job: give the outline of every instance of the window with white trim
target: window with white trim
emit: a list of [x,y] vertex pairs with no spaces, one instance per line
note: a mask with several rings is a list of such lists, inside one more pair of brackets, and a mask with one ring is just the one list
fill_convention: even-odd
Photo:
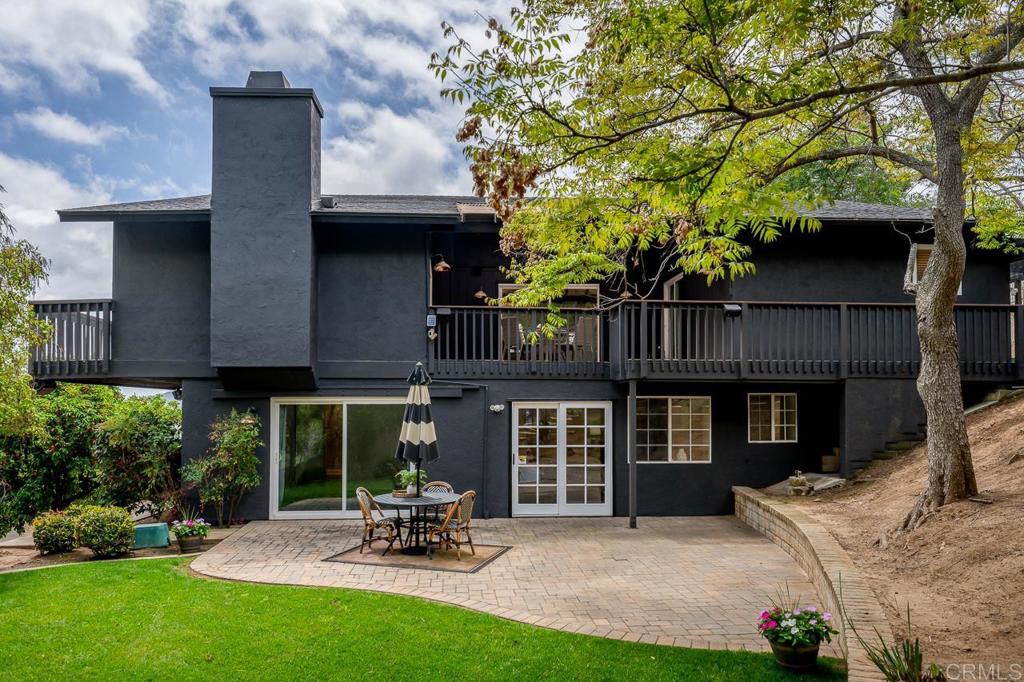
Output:
[[[925,269],[929,261],[933,249],[933,245],[923,244],[915,244],[912,246],[913,256],[913,269],[911,277],[912,283],[916,285],[923,277]],[[962,295],[962,279],[957,291],[957,295]]]
[[711,459],[711,398],[706,396],[682,396],[678,397],[637,397],[637,462],[684,463],[709,463]]
[[797,397],[795,393],[749,393],[748,398],[748,443],[797,442]]

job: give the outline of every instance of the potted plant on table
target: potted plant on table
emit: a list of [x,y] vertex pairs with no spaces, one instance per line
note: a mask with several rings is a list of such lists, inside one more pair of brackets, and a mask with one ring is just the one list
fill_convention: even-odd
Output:
[[209,535],[210,525],[201,518],[196,518],[190,514],[183,520],[177,520],[173,522],[171,529],[177,540],[180,552],[183,553],[199,551],[202,547],[203,539]]
[[417,481],[421,486],[427,482],[427,472],[424,470],[401,470],[396,473],[394,477],[397,482],[396,493],[403,491],[408,495],[415,495],[417,488]]
[[821,641],[830,642],[831,636],[837,632],[831,625],[832,615],[812,605],[804,606],[773,604],[770,608],[763,610],[759,616],[758,629],[761,635],[768,640],[778,663],[785,668],[796,671],[806,671],[815,668]]

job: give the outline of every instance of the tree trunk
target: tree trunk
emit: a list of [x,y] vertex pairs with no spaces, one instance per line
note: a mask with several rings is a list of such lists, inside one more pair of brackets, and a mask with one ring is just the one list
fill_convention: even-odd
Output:
[[[958,339],[954,316],[956,297],[964,271],[966,249],[963,237],[963,226],[965,213],[963,156],[958,123],[933,121],[939,181],[934,212],[934,247],[916,293],[917,325],[921,351],[921,366],[917,387],[927,414],[928,485],[900,527],[907,530],[917,527],[928,514],[945,504],[977,495],[977,488],[966,428],[961,388]],[[948,112],[949,119],[957,118]]]

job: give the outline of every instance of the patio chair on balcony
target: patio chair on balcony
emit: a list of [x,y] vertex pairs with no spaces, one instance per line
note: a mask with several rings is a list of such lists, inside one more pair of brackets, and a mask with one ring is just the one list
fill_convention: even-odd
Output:
[[432,558],[432,551],[435,544],[444,546],[449,549],[453,543],[457,550],[457,559],[461,561],[461,544],[467,541],[471,550],[471,554],[476,555],[470,532],[472,513],[476,495],[475,491],[468,491],[462,494],[457,502],[450,506],[443,520],[439,523],[433,524],[428,528],[427,541],[427,558]]
[[[364,522],[364,526],[360,550],[361,554],[366,547],[372,549],[372,543],[376,540],[387,540],[388,545],[383,554],[394,553],[393,545],[397,541],[400,547],[404,546],[401,537],[401,520],[395,517],[385,515],[383,510],[375,500],[372,494],[364,487],[357,487],[356,492],[356,497]],[[384,538],[376,537],[376,530],[384,531]]]

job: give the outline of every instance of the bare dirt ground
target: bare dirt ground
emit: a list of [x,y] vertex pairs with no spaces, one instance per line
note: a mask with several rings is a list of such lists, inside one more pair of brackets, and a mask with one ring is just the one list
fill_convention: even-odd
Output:
[[888,542],[880,545],[875,542],[900,523],[926,482],[926,451],[923,445],[894,460],[874,462],[848,487],[796,502],[825,524],[854,560],[872,578],[875,590],[885,607],[895,634],[906,633],[906,608],[909,603],[915,636],[920,637],[926,662],[1024,664],[1024,396],[1018,396],[968,416],[968,427],[980,495],[992,499],[992,504],[964,501],[946,507],[927,518],[922,526],[909,533],[887,534]]

